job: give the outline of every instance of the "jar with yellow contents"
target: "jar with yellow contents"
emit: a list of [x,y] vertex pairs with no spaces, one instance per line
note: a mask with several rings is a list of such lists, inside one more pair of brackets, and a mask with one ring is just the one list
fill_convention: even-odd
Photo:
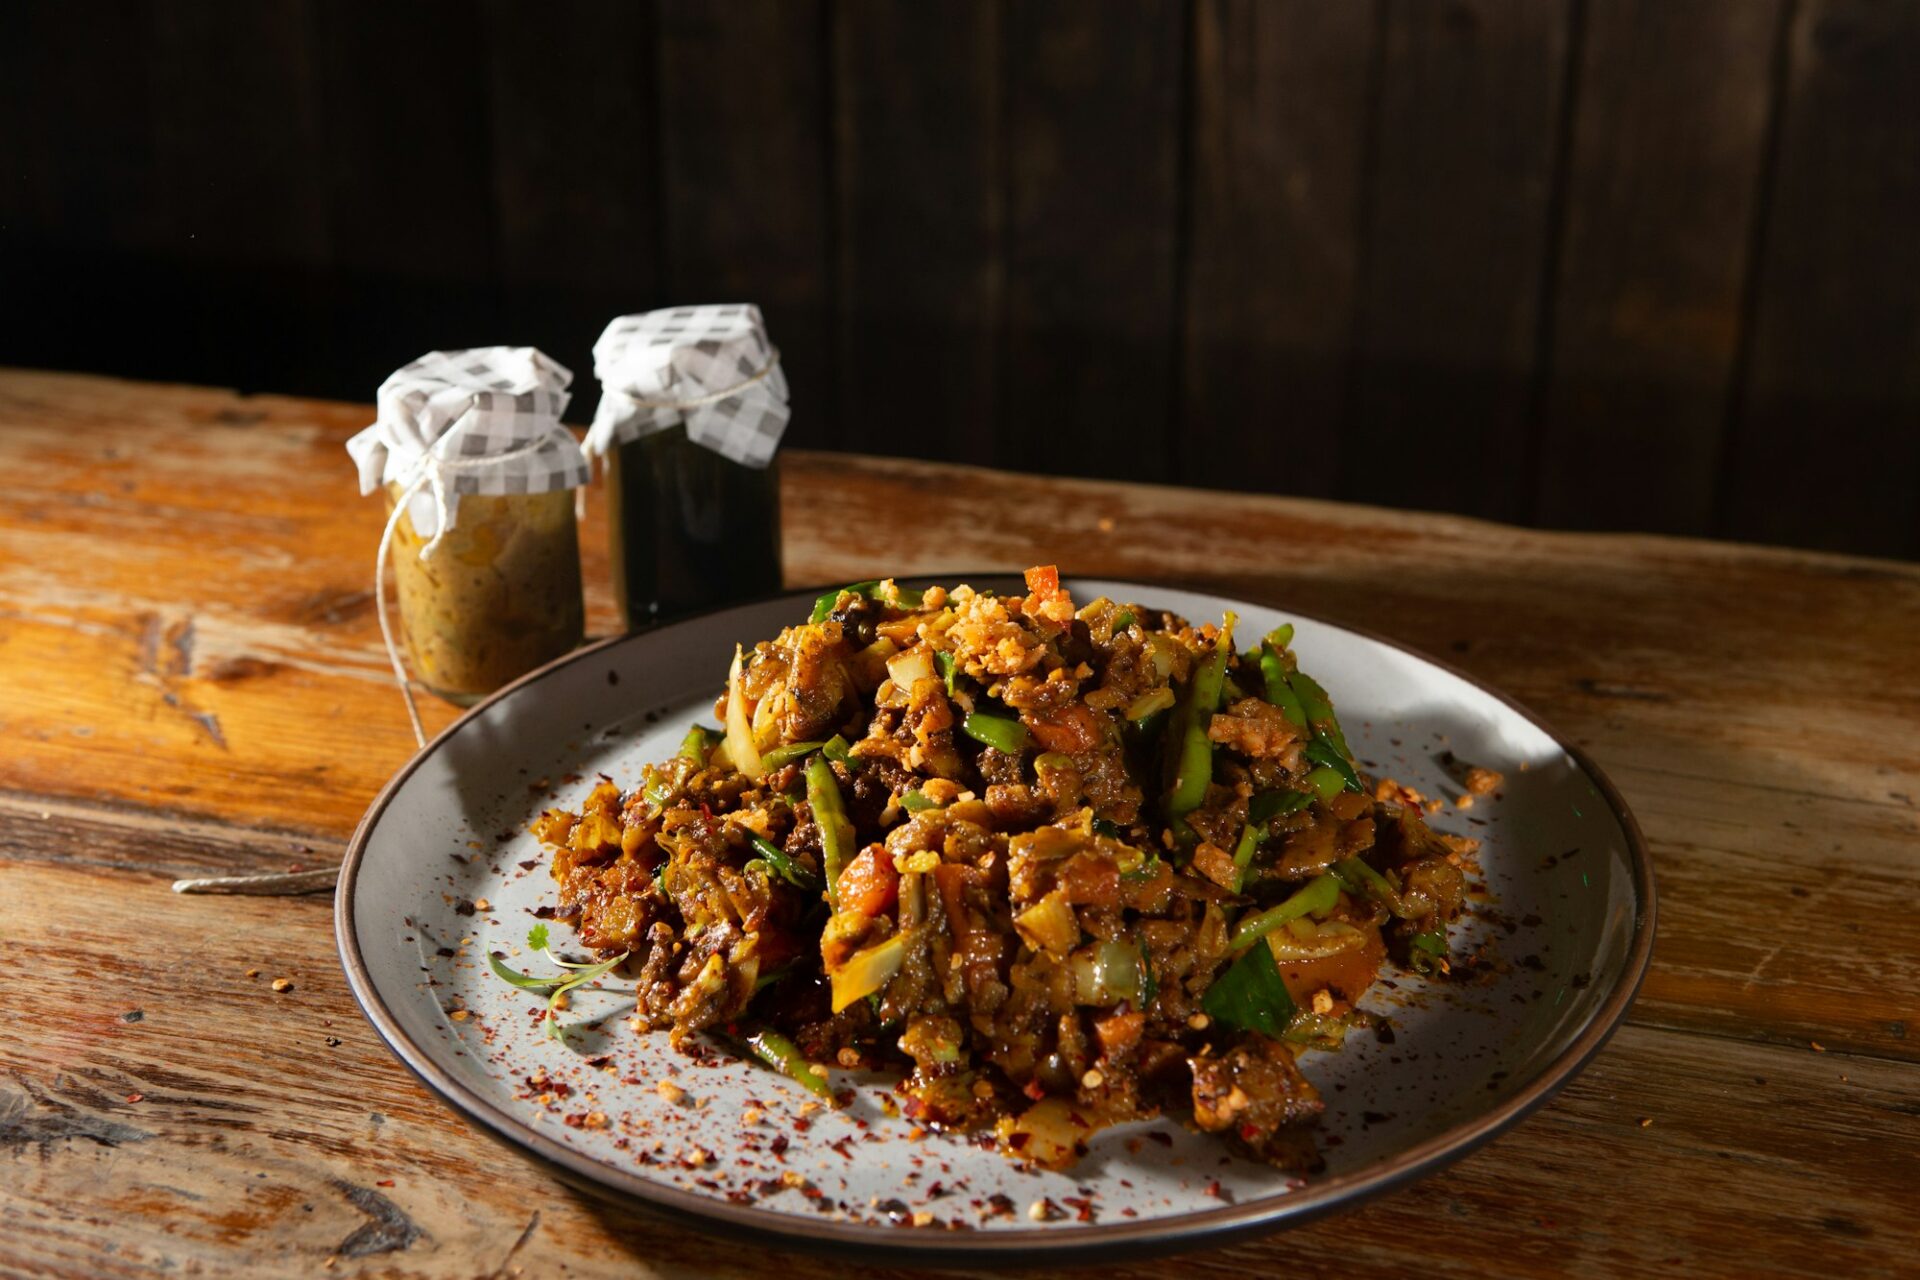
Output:
[[[584,617],[574,490],[589,477],[583,453],[559,419],[568,399],[569,371],[532,348],[484,348],[430,354],[396,372],[379,391],[380,420],[349,442],[365,491],[384,488],[387,516],[376,572],[383,579],[390,565],[398,616],[399,639],[414,680],[437,696],[465,706],[581,643]],[[383,630],[395,645],[383,588],[379,598]]]

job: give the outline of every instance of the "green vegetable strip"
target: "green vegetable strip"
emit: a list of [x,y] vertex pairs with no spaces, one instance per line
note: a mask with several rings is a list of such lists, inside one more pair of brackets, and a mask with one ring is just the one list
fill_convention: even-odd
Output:
[[1362,792],[1363,788],[1357,773],[1347,759],[1338,752],[1330,741],[1323,737],[1316,737],[1304,751],[1305,758],[1320,766],[1332,769],[1341,775],[1345,788],[1357,793]]
[[947,694],[951,697],[956,693],[957,662],[951,652],[937,650],[934,655],[934,661],[936,668],[944,682]]
[[1263,643],[1277,651],[1285,650],[1290,643],[1295,633],[1294,625],[1286,622],[1272,631],[1264,638]]
[[1329,802],[1347,788],[1346,779],[1339,770],[1319,765],[1304,778],[1304,783],[1322,802]]
[[763,753],[761,758],[763,768],[769,772],[789,764],[827,746],[825,741],[810,741],[786,745]]
[[838,909],[837,881],[852,856],[853,829],[846,816],[843,800],[830,765],[823,754],[810,758],[806,767],[807,800],[821,834],[827,898],[834,909]]
[[849,745],[843,736],[837,734],[824,744],[821,749],[826,758],[833,763],[845,765],[850,764],[850,750]]
[[903,793],[900,797],[900,803],[909,813],[918,813],[938,806],[935,801],[926,796],[922,791],[915,789]]
[[752,834],[750,838],[752,845],[782,879],[795,887],[806,888],[811,884],[811,876],[806,870],[782,849],[757,834]]
[[1306,807],[1312,802],[1313,797],[1310,793],[1286,790],[1273,790],[1257,794],[1249,804],[1249,821],[1263,829],[1277,817],[1292,813]]
[[1130,610],[1123,610],[1115,616],[1110,630],[1115,633],[1125,630],[1135,622],[1135,614]]
[[1350,759],[1352,755],[1336,718],[1329,698],[1324,688],[1303,672],[1296,670],[1290,676],[1290,685],[1299,697],[1308,721],[1317,732],[1325,736],[1342,756]]
[[1009,755],[1018,755],[1030,742],[1029,732],[1019,721],[975,711],[968,713],[962,723],[962,731],[977,741]]
[[1236,892],[1240,891],[1244,883],[1245,873],[1260,842],[1261,826],[1250,821],[1245,827],[1233,853],[1233,860],[1236,870],[1233,887]]
[[553,990],[571,980],[571,974],[548,979],[535,978],[512,969],[502,963],[498,957],[489,952],[487,959],[489,966],[495,975],[517,988],[545,995],[551,994]]
[[1169,816],[1178,819],[1200,807],[1212,778],[1213,744],[1207,733],[1208,724],[1218,707],[1232,650],[1232,632],[1237,617],[1228,612],[1213,650],[1196,669],[1184,706],[1177,707],[1173,727],[1179,730],[1172,781],[1166,803]]
[[1308,721],[1300,699],[1288,683],[1288,672],[1277,652],[1271,647],[1263,646],[1258,660],[1263,679],[1266,700],[1281,711],[1292,725],[1304,729],[1308,727]]
[[754,1055],[769,1066],[781,1072],[817,1096],[830,1098],[831,1090],[827,1080],[816,1071],[792,1041],[782,1034],[771,1029],[761,1029],[748,1037],[746,1043]]
[[1340,881],[1332,874],[1322,874],[1277,905],[1239,921],[1234,928],[1230,940],[1230,949],[1236,951],[1244,949],[1276,928],[1292,920],[1311,914],[1323,913],[1331,909],[1337,901],[1340,890]]
[[1334,871],[1362,894],[1385,905],[1391,914],[1402,919],[1412,919],[1416,914],[1384,875],[1356,855],[1334,863]]
[[695,724],[689,728],[677,752],[678,757],[703,766],[707,763],[716,733],[699,724]]
[[1296,1007],[1282,979],[1270,949],[1263,945],[1251,949],[1217,977],[1207,990],[1202,1000],[1202,1009],[1217,1022],[1239,1029],[1258,1032],[1274,1039],[1280,1039],[1293,1018]]
[[809,618],[810,623],[817,624],[827,621],[841,595],[852,594],[871,598],[873,589],[879,587],[879,580],[870,580],[849,585],[824,594],[818,597]]

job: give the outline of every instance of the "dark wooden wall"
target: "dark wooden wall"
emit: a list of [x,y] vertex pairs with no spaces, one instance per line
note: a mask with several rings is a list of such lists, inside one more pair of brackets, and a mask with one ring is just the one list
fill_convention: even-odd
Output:
[[590,341],[611,315],[675,302],[752,299],[766,307],[796,389],[796,443],[1441,508],[1558,526],[1706,533],[1895,555],[1920,554],[1920,0],[706,0],[414,3],[397,0],[13,0],[0,15],[0,361],[366,399],[388,370],[432,346],[534,342],[576,369],[590,410]]

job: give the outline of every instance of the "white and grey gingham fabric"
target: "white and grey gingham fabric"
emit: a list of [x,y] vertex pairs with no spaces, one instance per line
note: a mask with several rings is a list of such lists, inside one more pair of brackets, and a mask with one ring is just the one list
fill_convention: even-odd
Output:
[[584,446],[589,457],[602,457],[615,445],[684,422],[691,440],[749,467],[762,468],[771,462],[790,416],[787,384],[758,308],[748,303],[671,308],[622,317],[612,322],[594,345],[595,369],[604,391]]
[[[424,456],[443,462],[439,477],[452,525],[460,494],[507,495],[549,492],[584,485],[590,479],[590,466],[573,436],[558,420],[570,399],[571,372],[534,347],[489,347],[430,353],[397,370],[380,387],[377,398],[378,420],[349,440],[346,447],[356,463],[363,494],[387,483],[409,484],[421,476]],[[431,538],[438,524],[430,494],[422,493],[408,508],[419,535]]]

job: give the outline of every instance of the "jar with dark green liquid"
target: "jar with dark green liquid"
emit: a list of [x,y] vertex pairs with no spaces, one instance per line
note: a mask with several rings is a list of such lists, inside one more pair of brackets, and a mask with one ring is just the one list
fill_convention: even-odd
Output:
[[714,608],[774,595],[781,587],[778,457],[766,469],[744,466],[690,440],[684,425],[675,425],[617,445],[609,452],[607,472],[612,575],[617,602],[627,629],[632,630]]

